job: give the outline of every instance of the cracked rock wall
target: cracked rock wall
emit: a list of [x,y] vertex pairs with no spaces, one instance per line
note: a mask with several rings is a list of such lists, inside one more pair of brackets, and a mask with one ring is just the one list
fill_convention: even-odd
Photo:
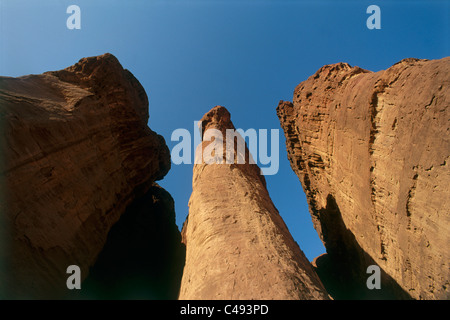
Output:
[[154,181],[163,178],[170,168],[170,154],[163,138],[148,128],[148,99],[143,87],[128,70],[123,69],[118,60],[110,53],[96,57],[84,58],[74,65],[63,70],[16,78],[0,77],[0,124],[2,131],[0,138],[1,161],[0,175],[3,200],[0,204],[0,296],[4,298],[59,298],[67,294],[66,281],[66,268],[72,264],[80,266],[83,280],[87,275],[89,267],[93,265],[106,240],[110,228],[136,198],[146,193]]
[[[450,83],[450,57],[438,60],[405,59],[386,70],[374,73],[343,63],[324,66],[308,79],[297,86],[294,92],[293,103],[281,101],[277,109],[278,116],[285,133],[289,160],[293,169],[299,177],[307,196],[314,225],[326,246],[330,265],[344,264],[343,268],[360,275],[359,282],[368,277],[363,272],[370,259],[377,264],[410,296],[417,299],[449,299],[449,269],[450,217],[449,167],[450,145],[449,125]],[[340,215],[340,223],[336,224],[335,215]]]

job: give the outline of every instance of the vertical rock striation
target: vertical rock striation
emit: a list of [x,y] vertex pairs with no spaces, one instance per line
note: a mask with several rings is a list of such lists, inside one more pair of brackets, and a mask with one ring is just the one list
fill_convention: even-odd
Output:
[[0,172],[3,201],[0,208],[1,229],[0,272],[0,296],[10,298],[57,298],[66,294],[66,268],[70,265],[79,265],[83,279],[87,276],[89,267],[93,265],[106,240],[108,232],[134,200],[147,193],[154,181],[163,178],[170,168],[170,154],[163,138],[147,127],[148,115],[148,100],[144,89],[129,71],[122,68],[117,59],[109,53],[101,56],[81,59],[78,63],[63,70],[16,78],[0,77],[0,123],[2,131],[0,138],[1,153],[3,157]]
[[[249,163],[248,149],[245,150],[246,155],[239,154],[237,147],[228,149],[234,159],[242,156],[246,160],[244,164],[207,163],[205,157],[201,163],[194,165],[193,180],[193,190],[189,203],[189,214],[182,230],[183,241],[186,245],[186,259],[179,296],[180,299],[327,299],[328,296],[314,270],[292,237],[270,198],[265,185],[265,180],[256,164]],[[213,144],[229,143],[226,139],[226,129],[234,129],[229,113],[224,107],[216,106],[202,117],[203,141],[199,146],[196,153],[196,159]],[[204,138],[208,129],[216,129],[223,134],[223,141],[217,138],[212,141]],[[225,146],[223,154],[213,154],[216,160],[223,160],[227,151]]]
[[450,153],[449,115],[450,93],[450,57],[438,60],[405,59],[386,70],[374,73],[343,63],[325,66],[295,88],[293,103],[281,101],[276,110],[285,134],[289,160],[293,169],[299,177],[307,196],[314,225],[329,253],[316,259],[319,274],[330,293],[336,297],[362,298],[370,294],[364,284],[368,276],[365,272],[368,264],[378,264],[383,271],[382,291],[393,297],[424,299],[448,299],[450,287],[449,255],[450,231],[449,189],[450,173],[448,165]]

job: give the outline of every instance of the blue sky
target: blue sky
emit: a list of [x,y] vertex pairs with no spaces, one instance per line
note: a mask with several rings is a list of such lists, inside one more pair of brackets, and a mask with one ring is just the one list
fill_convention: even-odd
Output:
[[[236,128],[281,129],[275,109],[279,100],[291,100],[294,88],[325,64],[345,62],[373,71],[385,69],[404,58],[410,57],[436,59],[449,55],[449,25],[450,1],[379,1],[375,0],[335,1],[249,1],[169,1],[112,1],[44,0],[40,1],[0,0],[0,76],[17,76],[61,69],[73,64],[81,58],[110,52],[116,56],[125,68],[129,69],[144,86],[150,101],[150,127],[164,136],[170,149],[177,143],[169,141],[172,131],[184,127],[193,133],[193,122],[215,105],[223,105],[230,111]],[[325,251],[313,227],[302,188],[287,159],[283,132],[280,131],[280,168],[278,174],[266,178],[271,197],[294,237],[310,260]],[[176,203],[177,224],[181,226],[188,212],[187,204],[191,191],[192,165],[173,165],[171,171],[160,184],[172,194]],[[81,8],[81,30],[68,30],[66,8],[74,3]],[[368,30],[366,8],[374,3],[381,8],[381,30]]]

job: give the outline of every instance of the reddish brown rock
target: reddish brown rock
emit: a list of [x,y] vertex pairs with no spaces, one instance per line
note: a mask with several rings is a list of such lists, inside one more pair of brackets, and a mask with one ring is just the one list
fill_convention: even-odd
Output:
[[[295,88],[293,103],[281,101],[276,111],[285,133],[289,160],[293,169],[299,177],[307,196],[314,224],[327,249],[328,257],[320,257],[318,264],[341,272],[342,279],[333,276],[334,285],[324,280],[326,288],[349,288],[349,280],[360,289],[338,295],[357,298],[366,293],[365,280],[368,276],[365,272],[368,264],[378,264],[384,271],[384,289],[388,289],[392,282],[397,283],[406,294],[417,299],[449,299],[449,255],[450,231],[449,189],[450,173],[448,165],[450,153],[449,115],[450,93],[450,57],[438,60],[405,59],[386,70],[374,73],[343,63],[325,66]],[[397,291],[394,296],[406,297]]]
[[66,293],[67,266],[74,264],[81,267],[82,278],[86,277],[104,244],[109,230],[133,200],[147,192],[154,181],[162,178],[170,168],[170,155],[163,138],[148,128],[148,100],[144,89],[129,71],[124,69],[113,55],[107,54],[101,56],[81,59],[78,63],[63,70],[16,78],[0,77],[0,119],[2,126],[0,145],[4,157],[1,172],[4,200],[1,204],[2,235],[0,293],[7,297],[20,298],[46,298],[59,297]]
[[[186,261],[183,274],[179,298],[184,299],[327,299],[328,296],[311,265],[293,239],[269,196],[264,180],[257,165],[248,163],[248,150],[246,150],[246,164],[204,163],[194,165],[193,182],[193,190],[189,203],[189,214],[182,231],[183,241],[186,245]],[[226,141],[225,130],[234,128],[228,111],[223,107],[217,106],[211,110],[202,118],[203,134],[209,129],[216,129],[222,132]],[[223,143],[218,139],[213,142],[203,141],[197,151],[205,150],[212,143]],[[224,158],[226,147],[223,154],[213,155],[220,160]],[[197,159],[201,153],[197,152]]]

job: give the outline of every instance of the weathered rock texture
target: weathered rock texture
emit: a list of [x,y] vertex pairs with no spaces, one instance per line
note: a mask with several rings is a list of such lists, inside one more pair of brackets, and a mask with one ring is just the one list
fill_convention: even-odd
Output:
[[[377,263],[385,272],[381,291],[389,289],[393,278],[408,296],[419,299],[449,299],[449,245],[450,241],[449,190],[450,174],[449,169],[450,139],[449,131],[450,75],[450,57],[435,61],[406,59],[386,70],[374,73],[343,63],[325,66],[295,88],[293,103],[281,101],[277,109],[278,116],[285,133],[289,160],[293,169],[299,177],[307,196],[314,224],[327,249],[328,256],[318,257],[319,275],[326,269],[338,271],[329,282],[321,277],[329,292],[336,296],[357,298],[369,293],[364,284],[368,276],[365,272],[368,264]],[[403,293],[393,290],[394,297],[405,297]]]
[[106,240],[110,228],[134,200],[148,191],[154,181],[162,178],[170,168],[170,155],[163,138],[148,128],[148,100],[144,89],[128,70],[124,70],[116,58],[109,54],[81,59],[78,63],[63,70],[16,78],[0,77],[0,119],[2,126],[0,145],[4,157],[1,172],[4,200],[1,204],[2,235],[0,295],[11,298],[48,298],[59,297],[67,292],[66,283],[66,268],[73,264],[80,266],[83,279],[87,276],[89,267],[93,265]]
[[[186,261],[182,279],[179,298],[184,299],[327,299],[328,296],[312,267],[292,237],[270,198],[265,185],[265,180],[256,164],[249,164],[248,159],[248,150],[246,150],[246,164],[204,163],[194,165],[193,182],[193,190],[189,203],[189,214],[182,231],[183,241],[186,245]],[[234,129],[229,112],[224,107],[218,106],[210,110],[202,119],[203,139],[208,129],[216,129],[221,131],[225,138],[225,129]],[[197,150],[196,157],[200,156],[203,150],[212,143],[221,145],[223,140],[217,139],[212,142],[204,140]],[[223,160],[223,154],[215,154],[216,159]],[[235,158],[244,155],[234,153]]]

